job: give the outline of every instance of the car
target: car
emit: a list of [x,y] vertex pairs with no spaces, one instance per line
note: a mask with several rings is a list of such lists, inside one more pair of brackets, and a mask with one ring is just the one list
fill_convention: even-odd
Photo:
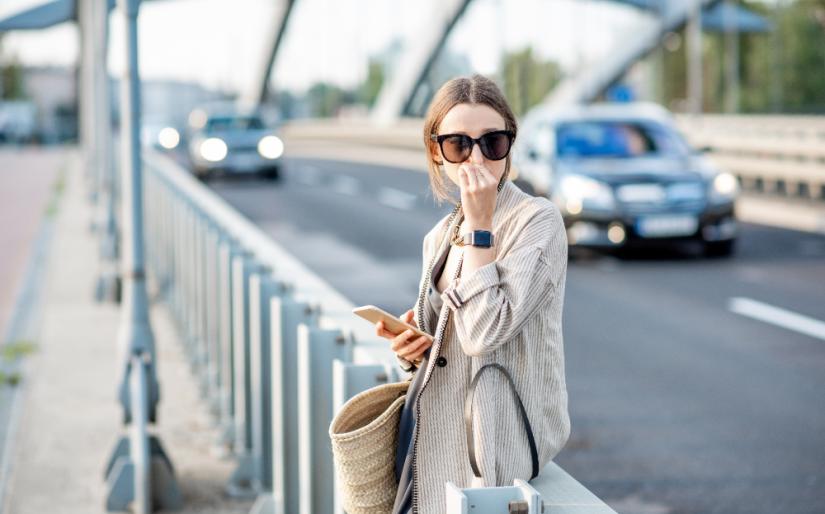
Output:
[[188,153],[195,176],[205,180],[217,173],[234,174],[257,174],[270,179],[278,179],[280,175],[280,167],[285,145],[273,129],[266,126],[260,115],[253,112],[227,111],[222,110],[210,112],[204,109],[195,109],[189,116],[190,131]]
[[514,148],[514,165],[519,171],[518,184],[533,194],[546,196],[554,202],[563,216],[570,246],[613,249],[656,243],[699,241],[707,256],[727,256],[733,253],[738,230],[734,207],[740,189],[736,176],[716,168],[702,150],[693,149],[679,132],[671,114],[659,105],[642,102],[580,105],[562,108],[541,107],[529,112],[522,122],[519,137]]
[[181,133],[175,125],[167,120],[160,117],[147,116],[142,120],[141,127],[141,145],[163,151],[172,151],[179,147],[181,140]]

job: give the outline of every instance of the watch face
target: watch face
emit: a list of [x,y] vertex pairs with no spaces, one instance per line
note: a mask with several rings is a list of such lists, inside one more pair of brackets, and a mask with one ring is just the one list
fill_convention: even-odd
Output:
[[488,247],[492,246],[492,234],[488,231],[475,231],[473,238],[473,245],[481,247]]

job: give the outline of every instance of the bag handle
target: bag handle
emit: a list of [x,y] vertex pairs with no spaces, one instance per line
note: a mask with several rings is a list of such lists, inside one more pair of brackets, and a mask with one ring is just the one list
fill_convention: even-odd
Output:
[[516,388],[513,379],[505,367],[494,363],[485,365],[480,368],[471,382],[466,396],[464,414],[465,427],[469,458],[471,467],[476,478],[480,478],[481,474],[477,463],[473,430],[473,402],[476,388],[482,373],[488,369],[495,369],[501,372],[505,376],[516,399],[526,433],[531,456],[532,466],[532,474],[530,480],[534,479],[539,474],[539,463],[537,447],[532,429],[527,414],[526,410]]

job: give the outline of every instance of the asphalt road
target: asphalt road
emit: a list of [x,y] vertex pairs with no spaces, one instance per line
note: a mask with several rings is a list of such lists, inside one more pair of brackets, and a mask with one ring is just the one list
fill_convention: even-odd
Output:
[[[707,260],[690,248],[619,255],[581,254],[569,264],[564,322],[567,375],[573,429],[571,440],[555,461],[620,513],[825,513],[825,336],[817,333],[825,316],[825,236],[743,224],[739,248],[734,258]],[[292,158],[281,181],[269,182],[252,178],[213,179],[210,186],[356,304],[375,304],[398,314],[413,305],[421,269],[421,238],[450,207],[436,207],[429,196],[424,173],[368,165]]]

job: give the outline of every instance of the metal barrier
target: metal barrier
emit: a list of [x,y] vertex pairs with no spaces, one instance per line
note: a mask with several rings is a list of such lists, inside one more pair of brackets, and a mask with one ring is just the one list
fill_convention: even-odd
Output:
[[[676,117],[678,125],[695,146],[709,148],[709,156],[721,169],[735,174],[746,190],[825,200],[825,116],[751,115],[706,115],[695,117],[681,115]],[[284,127],[284,135],[288,143],[318,141],[344,142],[421,152],[423,120],[411,118],[389,127],[378,126],[363,120],[305,120],[293,122]]]
[[[226,487],[232,495],[257,497],[253,513],[341,514],[342,510],[335,494],[332,455],[327,431],[334,411],[353,395],[377,384],[399,379],[396,361],[386,342],[377,338],[369,324],[353,322],[352,304],[280,247],[270,238],[187,172],[160,154],[149,152],[144,157],[146,199],[146,241],[150,275],[164,293],[204,397],[221,432],[217,444],[236,458],[236,467]],[[533,484],[545,497],[545,506],[575,505],[576,512],[614,512],[552,462]]]

